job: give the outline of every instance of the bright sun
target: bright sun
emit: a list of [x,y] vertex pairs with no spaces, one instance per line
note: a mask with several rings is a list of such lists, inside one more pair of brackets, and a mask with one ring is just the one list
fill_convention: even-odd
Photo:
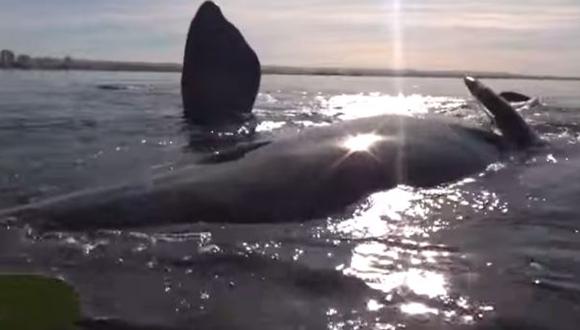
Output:
[[342,146],[352,152],[358,152],[369,151],[373,144],[384,139],[384,137],[373,133],[366,134],[360,134],[353,136],[347,137]]

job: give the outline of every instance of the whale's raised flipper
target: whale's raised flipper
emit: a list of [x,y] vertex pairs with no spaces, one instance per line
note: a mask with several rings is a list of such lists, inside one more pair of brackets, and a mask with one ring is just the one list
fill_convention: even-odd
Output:
[[464,81],[472,95],[493,115],[496,124],[498,128],[507,142],[517,148],[527,148],[538,144],[540,140],[533,130],[524,120],[514,108],[505,100],[488,87],[475,78],[467,76]]
[[261,76],[261,69],[259,60],[256,54],[248,44],[238,29],[224,17],[219,7],[209,0],[201,5],[191,23],[186,43],[181,83],[181,88],[185,118],[192,123],[200,125],[217,125],[235,122],[242,122],[251,117],[251,113],[258,90]]
[[499,94],[502,98],[509,102],[513,103],[520,102],[526,102],[532,99],[532,98],[524,94],[512,91],[504,91]]

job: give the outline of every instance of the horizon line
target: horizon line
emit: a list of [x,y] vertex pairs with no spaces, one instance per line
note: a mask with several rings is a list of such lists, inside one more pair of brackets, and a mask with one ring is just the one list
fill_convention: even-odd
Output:
[[[470,75],[486,79],[512,79],[580,81],[580,76],[568,76],[537,74],[526,74],[506,72],[495,72],[457,69],[449,70],[404,68],[404,69],[356,67],[322,66],[308,66],[265,64],[262,67],[262,74],[269,75],[303,75],[326,76],[354,76],[377,77],[414,77],[437,78],[455,78]],[[49,57],[45,56],[33,57],[20,53],[31,60],[44,61],[40,63],[32,64],[28,67],[13,66],[8,68],[23,69],[54,70],[117,71],[166,72],[182,72],[182,63],[168,62],[126,61],[110,60],[82,59],[68,56],[64,57]],[[0,69],[7,69],[7,67],[0,66]],[[64,61],[68,61],[64,67]]]

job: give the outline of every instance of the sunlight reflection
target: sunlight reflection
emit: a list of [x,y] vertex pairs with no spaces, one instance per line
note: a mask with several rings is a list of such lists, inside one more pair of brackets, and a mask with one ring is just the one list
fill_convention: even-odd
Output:
[[[367,198],[365,202],[352,218],[335,225],[331,230],[359,238],[374,237],[382,237],[397,229],[403,229],[411,235],[420,232],[424,232],[422,228],[414,226],[402,226],[398,223],[392,221],[402,221],[404,214],[415,217],[424,218],[428,215],[429,209],[424,208],[422,204],[418,202],[424,198],[423,194],[410,187],[404,186],[399,186],[390,190],[373,194]],[[390,222],[385,220],[393,220]]]
[[376,143],[384,139],[384,137],[379,135],[370,133],[371,134],[361,134],[347,137],[343,143],[343,147],[352,152],[357,152],[368,151]]
[[361,94],[347,94],[332,96],[326,101],[320,99],[323,114],[345,120],[389,114],[400,115],[415,115],[426,114],[432,109],[436,109],[439,111],[457,108],[464,104],[464,100],[448,97],[435,97],[416,94],[408,95],[404,95],[400,93],[397,95],[386,95],[378,93]]
[[269,132],[282,128],[286,123],[282,121],[281,122],[269,121],[263,121],[258,124],[258,125],[255,130],[257,132]]
[[453,290],[452,277],[450,271],[445,265],[458,256],[445,246],[435,245],[429,241],[431,234],[447,226],[453,221],[461,221],[474,213],[500,212],[507,207],[496,194],[478,187],[476,179],[470,178],[455,183],[430,189],[420,189],[401,185],[387,191],[375,193],[360,203],[350,218],[335,222],[329,222],[327,229],[336,235],[355,240],[350,261],[340,265],[336,269],[346,275],[361,279],[372,289],[384,293],[384,299],[369,299],[365,307],[368,312],[380,311],[394,302],[404,315],[441,319],[452,322],[467,323],[481,318],[494,310],[493,306],[477,303],[465,296],[459,296]]
[[361,244],[356,247],[352,257],[350,266],[342,271],[346,275],[355,276],[364,280],[370,288],[387,293],[403,289],[409,290],[415,294],[425,296],[429,298],[442,297],[447,296],[447,284],[445,278],[442,274],[431,271],[422,270],[415,268],[410,268],[406,270],[398,270],[398,268],[404,264],[403,255],[384,244],[374,242],[370,243]]
[[367,303],[367,310],[373,312],[381,310],[384,306],[384,305],[373,299],[370,299]]
[[432,314],[436,315],[440,314],[438,310],[434,308],[431,308],[421,303],[410,303],[402,305],[401,306],[400,308],[403,313],[411,315]]

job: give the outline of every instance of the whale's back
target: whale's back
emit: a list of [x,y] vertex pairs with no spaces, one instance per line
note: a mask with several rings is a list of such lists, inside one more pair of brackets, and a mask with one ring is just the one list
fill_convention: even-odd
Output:
[[[459,179],[485,169],[488,164],[499,160],[501,153],[501,141],[492,133],[440,119],[425,119],[402,116],[383,116],[345,122],[330,126],[304,130],[299,134],[278,140],[248,153],[238,160],[216,164],[190,166],[155,178],[150,181],[88,191],[58,198],[19,209],[16,214],[52,227],[76,229],[114,227],[130,227],[163,223],[177,223],[201,221],[212,222],[261,222],[302,221],[338,212],[348,205],[374,192],[388,189],[400,184],[421,187],[432,186]],[[367,149],[352,145],[350,139],[371,138]]]

